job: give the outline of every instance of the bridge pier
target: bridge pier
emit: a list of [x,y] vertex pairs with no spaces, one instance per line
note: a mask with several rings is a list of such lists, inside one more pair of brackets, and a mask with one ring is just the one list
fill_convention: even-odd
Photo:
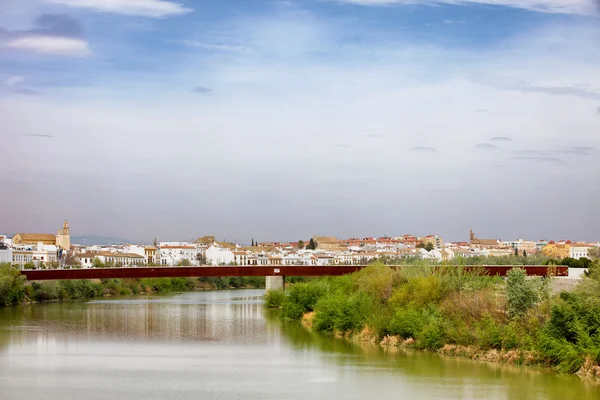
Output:
[[266,276],[266,278],[265,287],[267,292],[276,290],[283,291],[284,289],[285,278],[282,276],[276,275],[278,276]]

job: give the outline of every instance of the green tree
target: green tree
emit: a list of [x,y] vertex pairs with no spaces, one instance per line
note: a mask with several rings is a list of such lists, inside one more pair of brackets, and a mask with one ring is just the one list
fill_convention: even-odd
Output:
[[307,244],[306,249],[315,250],[317,250],[316,249],[318,245],[316,241],[315,242],[313,238],[311,238],[308,245]]
[[514,250],[514,255],[518,257],[519,255],[518,250],[516,247]]
[[300,249],[304,249],[305,245],[304,241],[303,240],[299,240],[298,243],[298,248]]
[[588,250],[588,257],[593,260],[599,260],[600,258],[600,246],[594,246]]
[[192,264],[188,259],[184,259],[180,261],[179,260],[178,266],[191,266]]
[[541,285],[539,284],[539,280],[531,279],[527,279],[525,270],[521,268],[512,268],[508,273],[506,281],[506,296],[508,303],[508,313],[510,317],[521,316],[529,309],[535,305],[541,299]]
[[427,242],[427,243],[424,247],[425,250],[427,251],[431,251],[435,248],[434,247],[433,243],[429,242]]
[[21,275],[17,269],[13,267],[8,263],[0,264],[0,306],[9,306],[21,303],[25,298],[25,294],[24,285],[25,277]]
[[104,264],[99,258],[95,257],[92,262],[93,269],[94,268],[104,268],[105,266]]
[[523,257],[527,258],[525,257],[527,257],[527,253],[526,250],[523,250]]
[[255,245],[254,239],[252,237],[251,243],[251,247],[254,247]]
[[418,248],[425,248],[425,244],[423,242],[419,242],[416,246]]

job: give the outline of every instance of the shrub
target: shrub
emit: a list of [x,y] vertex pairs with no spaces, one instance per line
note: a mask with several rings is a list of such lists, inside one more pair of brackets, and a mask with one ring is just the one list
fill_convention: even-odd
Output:
[[509,324],[504,326],[502,337],[502,347],[508,350],[517,348],[522,346],[520,339],[519,328],[515,321],[511,321]]
[[500,326],[488,315],[479,322],[477,327],[478,337],[478,343],[481,347],[486,348],[502,349],[502,330]]
[[380,263],[375,263],[363,269],[355,274],[353,278],[354,278],[356,289],[363,292],[372,294],[383,301],[387,301],[391,295],[393,287],[396,284],[400,281],[400,274],[398,271]]
[[358,330],[365,326],[365,323],[372,313],[374,301],[373,296],[363,292],[359,292],[349,297],[342,294],[338,294],[331,296],[323,297],[316,305],[316,312],[313,324],[314,329],[318,331],[332,331],[345,332]]
[[280,308],[282,305],[285,298],[285,294],[283,291],[279,290],[274,290],[270,291],[267,291],[264,296],[265,304],[266,307],[271,308]]
[[438,303],[442,298],[444,293],[441,278],[437,275],[428,275],[430,276],[418,277],[411,279],[406,283],[394,290],[389,300],[390,306],[393,308],[401,307],[410,303],[416,306],[424,306],[431,303]]
[[11,265],[7,263],[5,264],[0,264],[0,306],[9,306],[18,304],[24,301],[25,297],[25,292],[24,285],[25,277],[20,275],[19,271],[11,266]]
[[56,282],[52,281],[45,281],[40,283],[38,282],[33,282],[32,285],[34,289],[34,299],[40,302],[49,301],[59,299],[59,295],[58,286]]
[[540,280],[536,279],[527,279],[524,269],[519,268],[513,268],[508,272],[506,284],[506,295],[508,303],[508,313],[511,317],[523,315],[529,309],[535,305],[542,297],[543,291]]
[[478,321],[486,315],[490,316],[495,320],[499,321],[503,319],[505,313],[504,308],[504,299],[496,295],[493,289],[484,289],[476,291],[464,291],[452,293],[443,300],[441,304],[441,308],[443,313],[453,320],[471,323]]
[[418,348],[431,350],[435,350],[441,348],[444,344],[444,329],[442,317],[438,315],[432,315],[427,325],[425,325],[421,331],[416,333],[416,344]]
[[289,288],[288,293],[282,305],[282,318],[292,320],[299,320],[305,312],[313,311],[318,301],[327,291],[327,286],[321,282],[314,283],[300,283]]
[[426,325],[428,321],[428,317],[424,311],[411,306],[407,307],[398,308],[396,312],[390,321],[388,328],[388,332],[394,335],[398,335],[404,338],[416,337],[416,333],[422,330],[424,325]]

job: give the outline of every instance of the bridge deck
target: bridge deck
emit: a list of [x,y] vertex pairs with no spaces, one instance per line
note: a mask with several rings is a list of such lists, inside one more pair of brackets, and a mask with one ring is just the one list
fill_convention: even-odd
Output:
[[[343,275],[355,272],[365,267],[365,265],[338,265],[334,266],[232,266],[160,267],[141,267],[70,269],[36,270],[24,270],[20,272],[29,280],[61,280],[84,279],[133,278],[180,277],[225,277],[248,276],[332,276]],[[484,269],[488,275],[505,276],[513,266],[467,266],[468,269]],[[549,266],[514,266],[524,268],[528,276],[546,276],[549,272]],[[556,266],[554,274],[558,276],[568,276],[568,266]],[[398,269],[402,266],[393,266]]]

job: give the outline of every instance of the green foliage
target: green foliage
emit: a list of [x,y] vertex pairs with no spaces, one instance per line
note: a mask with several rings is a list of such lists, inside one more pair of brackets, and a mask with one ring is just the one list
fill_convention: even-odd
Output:
[[327,285],[322,282],[317,282],[313,283],[300,283],[295,285],[288,289],[288,293],[282,305],[282,318],[290,320],[298,320],[307,312],[313,311],[320,298],[326,293],[328,289]]
[[503,334],[502,327],[498,325],[496,321],[490,316],[486,315],[483,319],[478,322],[477,327],[478,343],[481,347],[485,348],[489,348],[502,349],[502,340]]
[[265,277],[202,277],[198,278],[198,282],[204,286],[213,287],[216,289],[246,288],[265,288]]
[[105,265],[99,258],[95,257],[92,262],[93,269],[94,268],[104,268],[105,266]]
[[264,296],[265,306],[269,308],[280,308],[282,305],[285,298],[285,293],[281,290],[270,290],[272,291],[267,291]]
[[429,242],[424,246],[424,248],[426,251],[430,251],[434,250],[435,247],[434,247],[433,243]]
[[305,245],[304,241],[303,240],[299,240],[298,243],[298,248],[300,249],[304,249]]
[[387,330],[389,334],[398,335],[404,338],[408,338],[415,337],[417,333],[421,331],[428,322],[429,317],[425,309],[418,309],[412,306],[398,308],[395,314],[391,320]]
[[318,245],[316,241],[315,242],[313,238],[311,238],[308,245],[306,247],[307,250],[316,250],[316,249]]
[[50,301],[59,299],[58,284],[54,281],[44,281],[42,282],[32,282],[33,294],[33,300],[40,302]]
[[356,291],[374,294],[378,298],[386,302],[390,298],[392,291],[394,285],[401,280],[401,276],[399,272],[382,264],[372,264],[356,273],[352,276],[355,283]]
[[527,279],[525,271],[520,268],[512,268],[507,275],[506,286],[506,295],[508,303],[508,315],[512,317],[517,316],[522,316],[529,309],[533,307],[536,303],[542,299],[543,292],[540,279]]
[[372,295],[362,292],[358,292],[349,297],[342,294],[337,294],[333,296],[323,298],[317,303],[316,308],[317,312],[313,322],[313,326],[316,331],[320,331],[333,332],[333,331],[344,332],[361,329],[372,313],[375,301]]
[[5,264],[0,264],[0,306],[9,306],[21,303],[25,297],[24,285],[25,277],[21,276],[18,270],[14,268],[6,262]]
[[192,266],[192,265],[191,261],[187,259],[182,259],[184,260],[179,261],[177,265],[180,266]]
[[23,269],[28,270],[32,270],[36,268],[35,264],[34,263],[30,261],[23,265]]
[[392,309],[410,304],[417,306],[424,306],[431,303],[438,303],[443,296],[444,290],[441,276],[437,275],[416,277],[408,280],[406,284],[400,286],[394,290],[389,300]]

